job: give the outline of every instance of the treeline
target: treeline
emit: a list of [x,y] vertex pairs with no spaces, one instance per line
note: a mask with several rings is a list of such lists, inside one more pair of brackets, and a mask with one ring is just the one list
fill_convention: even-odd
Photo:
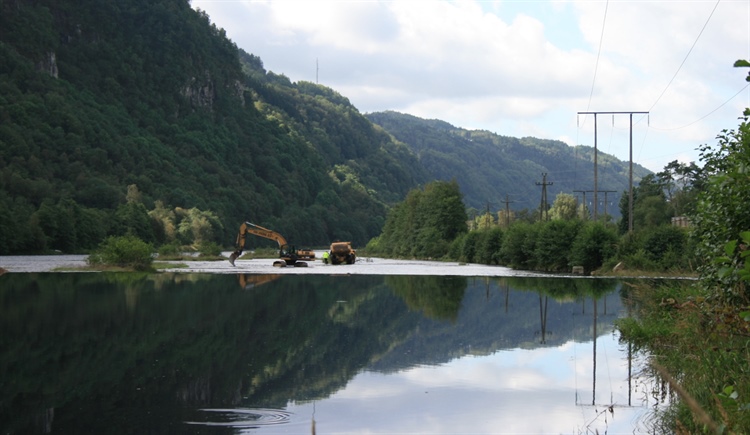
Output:
[[370,254],[410,258],[432,258],[510,267],[518,269],[569,274],[574,266],[580,266],[587,275],[604,266],[613,269],[619,262],[621,268],[667,272],[674,271],[696,271],[700,264],[695,255],[696,240],[686,227],[673,225],[672,218],[679,216],[693,216],[697,208],[698,196],[706,184],[706,172],[693,163],[685,164],[673,161],[657,174],[646,176],[633,191],[633,232],[629,228],[629,195],[624,191],[620,204],[621,220],[613,223],[607,214],[594,221],[585,204],[579,204],[573,194],[559,193],[550,209],[527,210],[517,213],[501,211],[494,215],[488,211],[469,220],[463,210],[462,195],[455,181],[430,183],[422,190],[412,190],[404,202],[394,207],[389,214],[382,235],[366,245]]

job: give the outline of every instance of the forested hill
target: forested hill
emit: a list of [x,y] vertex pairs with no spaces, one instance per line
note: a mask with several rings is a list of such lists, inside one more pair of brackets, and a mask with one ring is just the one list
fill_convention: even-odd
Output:
[[130,232],[157,245],[175,240],[185,242],[214,241],[224,246],[232,244],[240,224],[246,219],[279,231],[297,245],[324,245],[337,238],[363,245],[381,230],[389,204],[401,200],[412,187],[428,181],[412,153],[362,116],[348,100],[330,89],[310,83],[291,83],[286,77],[265,71],[260,59],[240,51],[205,13],[193,10],[187,0],[0,0],[0,249],[0,254],[59,250],[73,252],[94,248],[105,236]]
[[[594,148],[585,146],[571,147],[561,141],[540,139],[529,137],[519,139],[495,134],[487,131],[458,128],[439,120],[426,120],[411,115],[388,111],[366,114],[368,119],[382,127],[401,142],[407,144],[433,179],[444,180],[456,179],[462,191],[466,205],[484,211],[489,202],[491,210],[504,209],[506,198],[511,209],[538,209],[541,201],[542,174],[547,173],[547,197],[550,205],[559,192],[572,194],[577,190],[593,190]],[[608,203],[606,212],[614,216],[619,216],[618,202],[621,195],[629,187],[629,162],[624,162],[599,150],[597,157],[598,165],[598,191],[612,191],[607,195]],[[634,163],[633,170],[635,183],[651,171]],[[588,203],[593,197],[593,192],[588,192],[586,199]],[[600,203],[605,197],[604,193],[599,193]],[[604,210],[602,203],[598,209]]]
[[[590,152],[580,147],[577,153],[560,142],[508,138],[393,113],[373,114],[367,118],[343,96],[328,87],[308,82],[292,83],[286,76],[265,70],[261,59],[238,48],[203,12],[194,10],[186,0],[0,0],[0,253],[84,252],[97,246],[106,236],[132,234],[157,246],[168,243],[198,245],[210,241],[225,247],[233,244],[238,227],[245,219],[278,231],[293,244],[322,247],[334,240],[350,240],[360,247],[381,232],[389,206],[403,200],[410,190],[435,179],[458,180],[468,205],[481,209],[489,201],[495,210],[508,193],[515,209],[538,207],[541,172],[550,173],[550,203],[556,192],[590,188]],[[600,189],[624,190],[627,173],[622,163],[600,155],[601,173],[614,170],[618,177],[600,177]],[[274,243],[253,237],[250,246]]]

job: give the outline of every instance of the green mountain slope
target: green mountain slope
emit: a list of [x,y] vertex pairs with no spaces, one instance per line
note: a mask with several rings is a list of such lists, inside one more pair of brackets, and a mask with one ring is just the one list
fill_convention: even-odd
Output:
[[[366,114],[367,118],[380,126],[409,147],[418,157],[420,162],[429,173],[431,178],[442,180],[456,179],[463,193],[466,205],[483,211],[489,202],[491,210],[505,209],[506,194],[511,209],[538,209],[541,202],[541,185],[536,184],[544,182],[542,173],[547,173],[547,197],[550,205],[559,192],[573,194],[575,190],[587,190],[586,197],[587,203],[593,199],[594,179],[594,148],[583,146],[571,147],[561,141],[540,139],[528,137],[519,139],[500,135],[485,131],[461,129],[439,120],[426,120],[414,116],[391,111]],[[621,194],[629,189],[629,164],[600,151],[597,153],[598,169],[598,196],[600,200],[599,210],[604,210],[604,192],[608,190],[606,212],[614,216],[619,216],[618,201]],[[634,164],[634,183],[651,172],[644,167]]]
[[[261,60],[241,52],[203,13],[194,11],[185,0],[61,1],[50,0],[32,1],[0,1],[0,223],[0,253],[37,252],[52,249],[76,251],[92,248],[106,235],[123,233],[127,223],[124,210],[129,185],[136,185],[145,209],[151,210],[159,200],[170,210],[197,208],[214,213],[222,226],[210,236],[221,245],[230,245],[242,220],[249,220],[279,231],[296,244],[324,245],[335,239],[347,239],[361,245],[380,232],[389,202],[400,200],[411,187],[423,181],[424,173],[411,171],[416,161],[409,151],[366,120],[346,99],[327,88],[308,83],[291,84],[287,78],[263,71]],[[161,243],[164,236],[155,232],[152,242]]]
[[[440,121],[429,121],[392,112],[363,115],[343,96],[329,88],[308,82],[291,82],[286,76],[265,70],[261,59],[240,49],[202,12],[194,10],[186,0],[17,0],[0,2],[0,254],[44,252],[48,251],[81,252],[96,247],[104,237],[132,232],[157,246],[176,238],[184,243],[209,240],[226,247],[233,243],[238,227],[245,219],[278,231],[294,244],[325,246],[333,240],[350,240],[360,247],[381,232],[389,206],[403,200],[410,190],[434,180],[458,180],[467,205],[482,210],[488,202],[498,210],[508,194],[514,209],[539,207],[541,172],[549,173],[551,202],[557,192],[592,188],[590,148],[571,148],[560,142],[529,138],[519,139],[457,128]],[[623,191],[627,186],[627,169],[624,163],[600,153],[600,190]],[[271,241],[253,238],[250,246],[273,245]],[[163,220],[174,217],[172,226],[157,223],[154,212]],[[639,167],[636,179],[647,172]]]

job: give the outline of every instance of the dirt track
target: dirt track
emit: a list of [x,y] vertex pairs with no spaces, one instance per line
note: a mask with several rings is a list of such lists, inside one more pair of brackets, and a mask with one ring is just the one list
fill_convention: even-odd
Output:
[[[175,262],[175,269],[161,269],[162,272],[235,274],[239,273],[262,274],[357,274],[380,275],[424,275],[447,276],[546,276],[530,272],[516,271],[506,267],[448,262],[405,260],[396,260],[377,258],[360,257],[354,265],[325,265],[319,260],[307,262],[308,267],[289,267],[279,268],[273,266],[273,259],[236,260],[234,267],[228,261],[195,261]],[[0,267],[11,273],[53,272],[60,268],[81,268],[87,265],[85,255],[60,255],[58,256],[0,256]],[[315,253],[319,259],[322,255],[322,251]],[[179,265],[187,265],[188,267],[177,267]],[[229,251],[224,256],[228,258]]]

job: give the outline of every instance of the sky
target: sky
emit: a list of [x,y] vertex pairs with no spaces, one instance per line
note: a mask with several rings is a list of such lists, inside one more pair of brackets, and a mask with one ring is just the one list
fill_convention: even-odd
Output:
[[587,145],[626,161],[632,160],[657,173],[673,160],[701,165],[699,147],[706,145],[717,146],[720,132],[737,128],[744,108],[750,107],[750,88],[745,80],[749,69],[732,67],[736,59],[750,59],[750,0],[588,0],[584,1],[544,0],[483,1],[479,0],[327,0],[191,0],[192,8],[205,11],[238,47],[259,57],[268,71],[284,75],[294,82],[305,81],[322,84],[342,94],[363,114],[391,110],[423,118],[443,120],[459,128],[485,130],[504,136],[560,140],[570,145]]

